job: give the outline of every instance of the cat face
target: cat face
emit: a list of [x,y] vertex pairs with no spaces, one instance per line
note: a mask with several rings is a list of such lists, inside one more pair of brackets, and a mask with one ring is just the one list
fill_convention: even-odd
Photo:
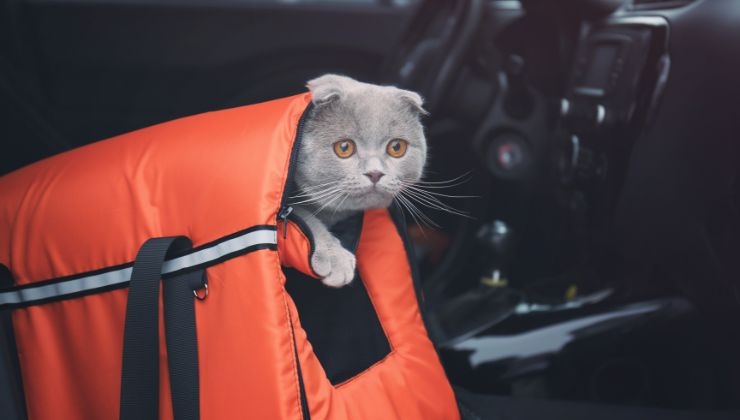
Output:
[[309,82],[314,107],[306,122],[296,168],[296,181],[302,193],[302,199],[313,207],[336,211],[359,210],[387,207],[404,185],[420,180],[426,159],[427,147],[420,118],[423,113],[421,97],[415,93],[388,86],[379,86],[359,82],[343,76],[326,75]]

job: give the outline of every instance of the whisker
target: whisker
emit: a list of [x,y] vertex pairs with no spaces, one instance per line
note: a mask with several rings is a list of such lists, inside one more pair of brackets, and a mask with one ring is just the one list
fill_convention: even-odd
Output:
[[342,187],[339,185],[342,181],[332,181],[334,182],[322,184],[299,189],[296,194],[291,195],[289,198],[299,198],[311,196],[322,193],[326,191],[336,189]]
[[305,192],[303,193],[290,196],[290,198],[299,198],[309,196],[314,196],[325,193],[325,192],[335,190],[339,190],[342,188],[338,186],[331,186],[329,187],[325,187],[325,189],[321,190],[317,190],[309,192]]
[[333,210],[332,217],[334,217],[335,216],[337,211],[350,195],[350,193],[348,192],[343,192],[344,196],[341,200],[335,207],[334,212]]
[[428,227],[438,228],[439,229],[441,225],[438,224],[415,205],[409,201],[409,205],[413,213],[415,213],[422,223]]
[[455,208],[441,201],[431,192],[422,189],[414,188],[407,188],[402,191],[406,191],[409,195],[416,196],[420,196],[426,198],[435,203],[453,209]]
[[407,208],[412,215],[416,215],[428,226],[440,228],[441,227],[428,216],[421,211],[414,203],[410,201],[410,197],[405,197],[402,191],[398,196],[407,206]]
[[[310,198],[298,201],[299,202],[291,202],[291,204],[303,204],[312,202],[319,201],[343,190],[340,188],[335,188],[330,190],[324,191],[314,194],[309,195]],[[299,197],[290,197],[291,199],[296,198],[302,198],[304,197]]]
[[314,217],[316,215],[340,197],[342,196],[342,192],[339,192],[334,195],[313,213]]
[[427,189],[443,189],[452,188],[461,185],[462,185],[467,181],[463,181],[452,184],[446,185],[428,185],[416,183],[414,183],[406,181],[401,181],[402,184],[407,186],[410,185],[420,187]]
[[471,180],[471,178],[467,176],[472,172],[468,172],[464,174],[452,179],[444,181],[424,181],[420,180],[415,182],[405,181],[407,180],[400,180],[400,183],[405,186],[411,186],[423,189],[428,192],[433,193],[433,192],[427,190],[440,189],[446,189],[458,186],[463,184]]
[[293,201],[289,202],[289,205],[305,205],[309,204],[318,203],[330,197],[334,194],[340,193],[338,191],[321,197],[314,198],[298,201]]
[[409,214],[409,215],[412,219],[413,223],[417,225],[421,231],[422,235],[426,236],[426,232],[425,232],[423,227],[415,215],[403,201],[402,202],[403,198],[397,195],[394,199],[405,212]]
[[312,185],[301,188],[300,189],[300,190],[305,191],[310,191],[318,189],[325,187],[332,186],[336,184],[338,184],[342,182],[342,180],[333,180],[328,182],[320,184]]
[[458,211],[454,209],[448,208],[441,206],[439,206],[422,198],[416,197],[409,197],[414,200],[420,204],[430,209],[439,211],[459,216],[467,218],[473,220],[474,218],[468,214]]
[[445,194],[433,191],[427,191],[426,189],[416,186],[412,184],[405,185],[406,188],[416,191],[419,191],[436,196],[451,198],[480,198],[480,196],[470,195],[453,195]]
[[413,223],[417,226],[418,226],[422,233],[422,235],[426,237],[426,233],[423,226],[422,227],[422,222],[420,222],[415,213],[409,208],[408,204],[405,204],[403,200],[404,200],[402,196],[397,196],[398,201],[397,201],[401,206],[409,215],[412,219]]
[[416,192],[408,190],[402,190],[407,196],[408,198],[413,199],[421,204],[433,209],[473,219],[470,215],[462,211],[448,205],[442,202],[434,196],[429,195],[425,195],[420,192]]
[[415,184],[424,185],[443,185],[452,183],[457,182],[466,182],[470,180],[470,178],[466,179],[461,179],[470,176],[473,172],[472,170],[464,173],[456,177],[449,180],[435,181],[425,181],[421,180],[416,182]]

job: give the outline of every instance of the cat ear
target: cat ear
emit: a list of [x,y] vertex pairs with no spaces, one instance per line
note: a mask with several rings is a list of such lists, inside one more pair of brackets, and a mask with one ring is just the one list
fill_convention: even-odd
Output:
[[398,94],[402,101],[410,106],[412,110],[416,112],[420,115],[428,115],[429,113],[423,107],[423,99],[418,93],[406,90],[399,89]]
[[327,74],[308,81],[307,86],[312,94],[312,102],[318,106],[325,105],[341,99],[345,96],[344,85],[346,81],[347,77],[331,74]]

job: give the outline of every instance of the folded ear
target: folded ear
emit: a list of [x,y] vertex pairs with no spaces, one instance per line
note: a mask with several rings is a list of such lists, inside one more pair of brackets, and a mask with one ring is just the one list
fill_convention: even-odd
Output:
[[426,115],[430,114],[423,108],[423,99],[418,93],[411,91],[399,89],[398,94],[402,101],[410,106],[412,110],[416,112],[420,115]]
[[346,93],[345,88],[348,80],[352,80],[347,77],[333,74],[327,74],[311,80],[306,84],[312,95],[312,101],[315,105],[319,106],[328,104],[344,98]]

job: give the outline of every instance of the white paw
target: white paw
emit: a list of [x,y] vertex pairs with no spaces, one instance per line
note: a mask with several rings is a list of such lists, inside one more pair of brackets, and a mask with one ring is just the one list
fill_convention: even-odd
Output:
[[341,287],[347,285],[353,280],[355,272],[356,260],[354,254],[342,247],[338,239],[330,242],[316,244],[316,248],[311,260],[311,264],[314,271],[321,277],[324,284],[331,287]]

